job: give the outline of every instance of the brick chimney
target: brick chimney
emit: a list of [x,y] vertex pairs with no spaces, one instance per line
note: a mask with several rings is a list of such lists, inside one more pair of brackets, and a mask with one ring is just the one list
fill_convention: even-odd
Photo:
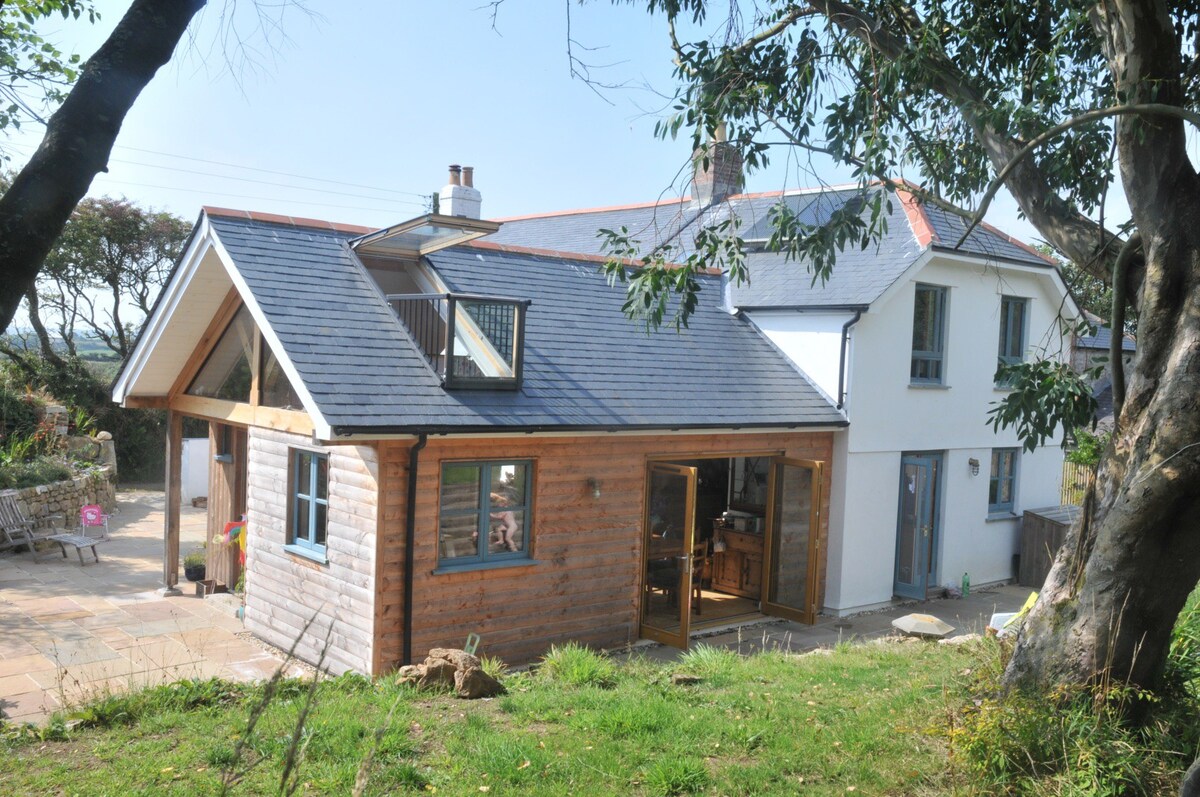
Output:
[[[741,192],[743,186],[742,157],[737,148],[726,141],[725,127],[722,123],[716,130],[713,141],[703,148],[696,150],[693,154],[693,201],[703,207],[722,201],[727,197]],[[704,163],[706,155],[708,161],[707,170]]]
[[463,167],[453,163],[449,168],[449,183],[439,192],[439,202],[440,210],[443,215],[464,217],[474,219],[481,219],[481,194],[473,185],[473,167]]

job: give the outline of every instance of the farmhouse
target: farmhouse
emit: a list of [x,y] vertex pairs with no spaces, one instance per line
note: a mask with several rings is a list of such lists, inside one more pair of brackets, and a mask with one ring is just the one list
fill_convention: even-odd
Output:
[[[738,194],[739,170],[716,144],[707,171],[697,168],[695,198],[486,222],[470,171],[452,167],[441,210],[382,230],[217,208],[203,210],[191,241],[113,390],[116,401],[170,412],[165,585],[177,585],[179,444],[184,416],[210,422],[209,572],[229,586],[244,580],[248,629],[313,661],[326,642],[331,669],[380,673],[478,633],[484,651],[512,662],[529,660],[560,640],[615,647],[645,637],[684,647],[694,628],[767,613],[813,623],[818,613],[847,614],[905,597],[922,599],[967,575],[976,585],[1013,578],[1022,510],[1058,503],[1062,456],[1056,440],[1031,452],[986,425],[988,408],[1009,389],[995,377],[997,363],[1071,356],[1067,324],[1079,314],[1052,262],[988,226],[966,233],[966,223],[901,191],[880,210],[886,229],[876,248],[841,253],[826,284],[768,245],[771,214],[781,206],[809,225],[839,213],[868,215],[873,192],[854,187],[766,194]],[[735,218],[747,248],[752,282],[735,285],[717,272],[702,275],[698,306],[686,329],[649,330],[623,317],[624,295],[601,276],[596,229],[618,229],[686,256],[698,228]],[[218,543],[223,525],[245,515],[248,525],[245,565]]]

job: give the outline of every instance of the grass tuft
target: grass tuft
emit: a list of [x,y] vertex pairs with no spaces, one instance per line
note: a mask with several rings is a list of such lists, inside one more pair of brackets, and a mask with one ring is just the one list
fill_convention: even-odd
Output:
[[711,781],[708,770],[702,762],[686,759],[667,759],[656,762],[647,770],[645,782],[650,793],[664,797],[675,795],[695,794],[707,789]]
[[711,685],[723,686],[733,681],[741,667],[742,657],[733,651],[703,644],[698,644],[680,657],[680,664],[685,671],[702,678]]
[[560,646],[553,646],[543,659],[539,671],[542,676],[559,683],[572,686],[591,686],[606,689],[614,688],[617,681],[617,669],[615,664],[608,658],[574,642],[570,642]]

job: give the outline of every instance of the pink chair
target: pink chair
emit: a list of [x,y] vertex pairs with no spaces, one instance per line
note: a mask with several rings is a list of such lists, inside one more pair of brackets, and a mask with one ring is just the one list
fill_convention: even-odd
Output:
[[80,513],[79,533],[83,536],[88,536],[89,529],[103,528],[103,532],[100,538],[104,540],[109,539],[109,519],[111,515],[104,512],[101,506],[92,504],[81,506]]

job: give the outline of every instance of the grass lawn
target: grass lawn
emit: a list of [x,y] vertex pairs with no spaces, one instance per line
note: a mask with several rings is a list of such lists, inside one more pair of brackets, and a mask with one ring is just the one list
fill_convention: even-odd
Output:
[[[419,693],[385,680],[344,677],[320,685],[303,734],[298,794],[350,794],[363,760],[374,747],[365,794],[416,792],[461,795],[719,794],[724,795],[804,794],[927,795],[962,793],[965,778],[955,772],[946,749],[946,728],[964,700],[979,662],[999,660],[994,642],[942,647],[927,643],[844,645],[827,655],[792,656],[773,652],[746,658],[704,647],[674,666],[637,660],[613,669],[606,660],[578,661],[505,677],[508,696],[473,702]],[[9,729],[8,749],[0,758],[0,792],[11,794],[208,794],[220,792],[222,771],[234,764],[236,747],[264,688],[208,683],[154,689],[131,698],[111,698],[83,711],[90,728],[75,728],[58,741],[29,738]],[[306,701],[307,685],[286,680],[247,738],[237,768],[262,758],[230,793],[276,794],[298,715]],[[699,684],[677,685],[670,677],[678,672],[700,675]]]

